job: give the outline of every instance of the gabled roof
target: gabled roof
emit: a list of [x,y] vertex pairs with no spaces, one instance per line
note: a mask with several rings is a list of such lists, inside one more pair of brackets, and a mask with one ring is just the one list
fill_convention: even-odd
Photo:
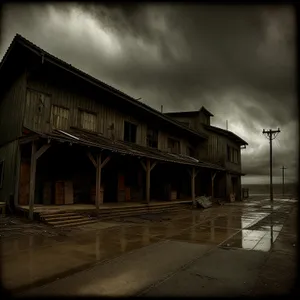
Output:
[[170,153],[153,148],[142,146],[134,143],[130,143],[118,140],[113,140],[95,133],[87,132],[76,128],[72,128],[66,131],[58,130],[54,130],[50,133],[42,133],[31,130],[24,127],[22,131],[27,133],[19,139],[21,143],[26,143],[32,140],[32,138],[40,138],[48,140],[55,140],[64,143],[64,142],[97,148],[111,152],[143,158],[149,158],[157,161],[175,163],[194,166],[198,167],[218,170],[223,171],[226,169],[218,165],[201,161],[189,156],[185,155]]
[[202,112],[209,116],[213,117],[213,114],[207,110],[203,105],[199,110],[191,111],[184,111],[178,112],[180,111],[174,112],[168,112],[164,114],[173,117],[177,116],[178,117],[182,116],[183,117],[189,117],[198,116],[200,111],[201,112]]
[[151,114],[173,126],[179,128],[187,133],[191,134],[198,137],[207,139],[207,135],[203,133],[198,132],[162,113],[141,102],[109,85],[93,77],[58,58],[49,53],[44,50],[18,34],[17,33],[5,54],[0,64],[0,73],[2,72],[3,66],[10,56],[12,49],[19,45],[29,50],[39,56],[45,61],[69,72],[83,80],[92,84],[118,97],[140,109]]
[[241,145],[248,145],[248,143],[238,136],[232,132],[227,130],[222,129],[214,126],[207,125],[203,125],[205,129],[216,133],[219,134],[223,135],[236,142],[240,144]]

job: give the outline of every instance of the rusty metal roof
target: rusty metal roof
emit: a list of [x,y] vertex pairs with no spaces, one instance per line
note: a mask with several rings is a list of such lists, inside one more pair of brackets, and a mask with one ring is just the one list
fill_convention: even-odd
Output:
[[129,155],[142,158],[143,157],[159,161],[189,165],[199,167],[225,171],[224,167],[210,163],[200,161],[192,157],[186,155],[171,153],[148,147],[143,146],[133,143],[126,142],[118,140],[113,140],[105,137],[98,134],[89,132],[74,128],[72,128],[68,131],[56,130],[50,133],[43,133],[30,130],[33,134],[46,139],[53,139],[58,141],[98,148],[112,152],[118,153],[124,155]]

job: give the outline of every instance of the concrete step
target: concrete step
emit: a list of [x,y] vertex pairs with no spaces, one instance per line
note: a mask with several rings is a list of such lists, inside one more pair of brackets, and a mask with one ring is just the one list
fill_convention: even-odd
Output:
[[80,216],[76,219],[68,220],[69,219],[63,220],[51,221],[47,222],[48,224],[53,225],[61,225],[70,224],[74,224],[84,221],[92,221],[96,220],[97,221],[96,219],[89,219],[88,217]]
[[83,216],[78,214],[76,215],[60,215],[56,216],[44,217],[44,219],[46,222],[63,220],[70,219],[70,220],[73,219],[77,219],[82,217]]
[[72,216],[77,215],[79,214],[74,212],[70,212],[58,211],[60,212],[52,213],[53,212],[49,213],[51,212],[47,213],[39,213],[40,216],[44,218],[54,217],[61,216]]
[[58,228],[73,227],[83,225],[91,224],[99,222],[99,220],[90,219],[88,220],[82,220],[72,223],[57,224],[52,227]]

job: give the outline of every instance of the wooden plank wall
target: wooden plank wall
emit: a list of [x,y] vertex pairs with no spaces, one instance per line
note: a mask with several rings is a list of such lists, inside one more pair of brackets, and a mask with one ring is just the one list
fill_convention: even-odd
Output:
[[[41,112],[45,118],[40,118],[41,122],[38,126],[36,120],[37,118],[31,115],[26,118],[26,125],[30,128],[34,128],[47,131],[51,130],[50,122],[51,116],[51,105],[61,106],[70,109],[70,119],[69,126],[79,126],[79,116],[80,110],[83,110],[97,114],[97,123],[96,128],[98,133],[103,134],[103,136],[111,138],[113,133],[115,139],[123,140],[124,128],[124,121],[128,121],[138,125],[137,130],[137,144],[146,146],[147,124],[139,120],[133,116],[128,115],[116,109],[103,104],[97,99],[85,96],[52,83],[42,76],[36,77],[30,76],[28,79],[28,83],[27,98],[28,96],[33,104],[42,94],[46,104],[42,107],[45,111]],[[158,148],[161,150],[167,150],[167,142],[169,134],[160,130],[158,138]],[[181,137],[180,140],[182,153],[186,153],[188,141]],[[112,123],[114,126],[114,130],[110,130]],[[30,111],[34,114],[34,109]]]
[[17,76],[14,82],[10,84],[2,95],[0,95],[0,146],[12,141],[21,135],[22,128],[23,114],[23,110],[25,102],[26,84],[26,76],[24,71],[18,76]]
[[6,144],[6,145],[0,148],[0,161],[4,160],[4,166],[3,181],[2,188],[0,188],[0,200],[1,202],[5,202],[9,200],[10,195],[14,195],[15,193],[15,185],[17,174],[16,162],[18,158],[17,155],[18,155],[19,147],[18,142],[17,140]]

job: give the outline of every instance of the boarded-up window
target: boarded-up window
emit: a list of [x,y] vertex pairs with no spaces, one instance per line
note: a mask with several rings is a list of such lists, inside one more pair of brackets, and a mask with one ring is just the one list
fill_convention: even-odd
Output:
[[98,130],[97,129],[96,123],[97,117],[95,113],[91,113],[84,111],[80,111],[80,128],[87,130],[94,131]]
[[147,130],[147,146],[150,147],[154,148],[158,148],[158,130],[149,128]]
[[124,124],[124,141],[135,143],[136,143],[136,136],[137,126],[135,124],[125,121]]
[[51,114],[51,123],[53,128],[58,129],[65,129],[65,130],[69,128],[69,109],[63,108],[58,106],[52,105]]
[[0,189],[2,188],[3,184],[4,169],[4,161],[0,161]]
[[168,138],[168,150],[172,153],[178,153],[179,155],[180,151],[180,143],[179,141],[172,138]]

